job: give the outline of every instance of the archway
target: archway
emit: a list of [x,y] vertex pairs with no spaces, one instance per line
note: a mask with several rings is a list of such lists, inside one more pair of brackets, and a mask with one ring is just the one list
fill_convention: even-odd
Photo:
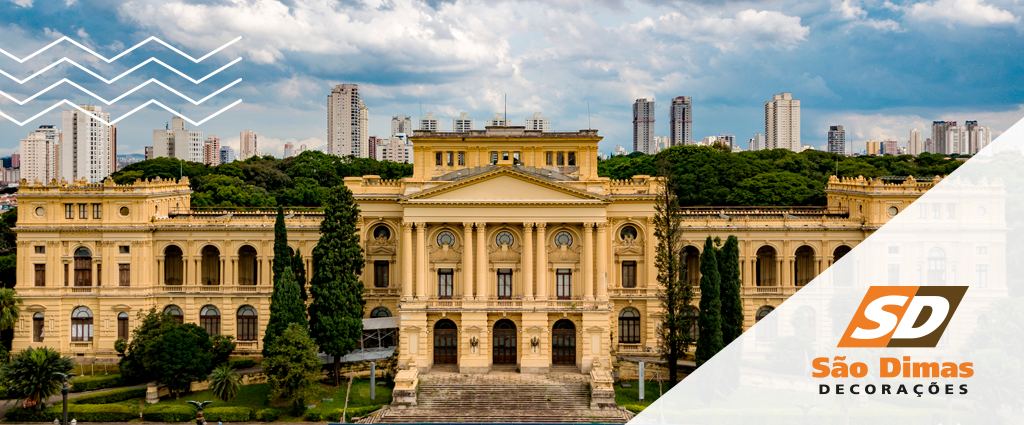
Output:
[[805,286],[815,277],[814,250],[810,246],[802,245],[795,252],[794,279],[794,286]]
[[762,343],[770,343],[775,341],[777,334],[777,325],[776,315],[769,315],[775,309],[770,306],[762,306],[757,311],[755,317],[755,322],[757,330],[756,335],[757,342]]
[[455,323],[448,319],[444,319],[437,322],[434,327],[434,364],[456,364],[458,352],[457,346],[458,342],[458,331]]
[[167,285],[173,285],[177,286],[183,284],[184,272],[183,252],[179,246],[171,245],[165,248],[164,255],[164,283]]
[[687,282],[694,287],[698,287],[700,284],[700,252],[695,246],[686,246],[682,252],[683,280]]
[[618,320],[619,336],[619,343],[630,344],[638,344],[641,342],[640,327],[640,314],[635,308],[627,307],[620,312]]
[[493,356],[492,360],[494,365],[506,364],[510,365],[517,364],[517,350],[516,327],[512,321],[505,319],[501,319],[494,325],[493,338]]
[[566,319],[562,319],[554,324],[552,335],[552,364],[559,365],[576,365],[576,332],[574,323]]
[[258,268],[257,253],[256,249],[249,245],[245,245],[238,250],[238,285],[257,285]]
[[219,249],[211,245],[207,245],[202,249],[201,276],[200,284],[205,285],[220,285],[220,253]]
[[765,245],[758,249],[756,255],[755,275],[756,281],[756,286],[779,286],[776,278],[777,258],[776,251],[772,246]]

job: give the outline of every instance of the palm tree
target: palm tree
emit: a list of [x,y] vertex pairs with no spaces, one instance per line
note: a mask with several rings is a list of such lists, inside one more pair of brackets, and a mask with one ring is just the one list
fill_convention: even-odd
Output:
[[21,309],[19,305],[23,303],[23,299],[19,298],[15,290],[11,288],[2,288],[0,291],[0,330],[5,330],[13,328],[17,322]]
[[209,377],[210,385],[210,389],[217,398],[223,401],[228,401],[237,395],[240,389],[241,377],[234,371],[230,365],[226,364],[216,367]]
[[62,381],[54,374],[61,373],[69,373],[73,368],[73,363],[69,357],[62,357],[58,351],[45,347],[40,348],[29,348],[13,356],[10,363],[3,365],[0,369],[0,380],[7,389],[11,398],[23,400],[37,410],[41,409],[48,398],[58,393],[62,386]]

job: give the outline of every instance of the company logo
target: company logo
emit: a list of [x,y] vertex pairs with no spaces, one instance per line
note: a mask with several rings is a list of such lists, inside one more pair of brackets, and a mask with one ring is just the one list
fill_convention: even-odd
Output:
[[871,286],[839,343],[837,347],[935,347],[967,290],[967,286]]

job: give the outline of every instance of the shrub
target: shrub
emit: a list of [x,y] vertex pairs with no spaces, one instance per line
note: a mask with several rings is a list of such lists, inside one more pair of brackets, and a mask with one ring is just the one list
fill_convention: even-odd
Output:
[[353,407],[349,407],[347,411],[344,412],[346,416],[344,421],[342,421],[342,417],[343,409],[335,409],[323,415],[323,419],[331,422],[350,422],[352,418],[365,416],[383,407],[383,405],[370,405],[372,406]]
[[142,398],[146,397],[147,388],[128,388],[109,391],[77,397],[69,400],[69,404],[105,404],[118,402],[131,399]]
[[255,363],[254,358],[237,358],[231,359],[228,362],[232,369],[242,369],[254,367]]
[[237,406],[229,406],[225,407],[213,407],[204,409],[204,418],[210,422],[216,421],[231,422],[246,422],[250,420],[252,411],[250,408]]
[[50,422],[57,417],[50,417],[45,410],[37,412],[33,408],[26,409],[16,406],[11,408],[6,412],[5,419],[8,422]]
[[631,412],[635,414],[638,414],[645,409],[646,409],[647,406],[635,404],[632,404],[623,406],[624,407]]
[[194,407],[185,405],[154,405],[143,410],[143,418],[146,421],[161,422],[185,422],[194,419],[197,411]]
[[81,377],[71,380],[70,392],[82,392],[114,387],[121,385],[123,381],[120,374],[110,374],[108,375],[97,375]]
[[323,415],[321,409],[309,409],[305,414],[305,420],[315,422],[319,422],[323,420]]
[[[77,405],[69,404],[68,409],[69,417],[84,422],[126,422],[138,417],[137,413],[127,406],[112,404]],[[6,415],[7,421],[14,422],[51,422],[62,417],[63,408],[62,404],[54,404],[40,412],[36,412],[31,409],[23,409],[16,407],[9,409]]]
[[280,414],[277,409],[270,408],[266,408],[256,412],[255,417],[256,420],[266,422],[273,422],[280,418]]

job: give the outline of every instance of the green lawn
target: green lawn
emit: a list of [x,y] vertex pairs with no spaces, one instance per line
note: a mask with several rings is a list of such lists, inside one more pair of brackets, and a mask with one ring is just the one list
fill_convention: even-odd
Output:
[[[370,400],[370,379],[356,379],[353,382],[348,406],[351,408],[375,405],[390,404],[391,400],[391,388],[383,386],[377,386],[375,400]],[[309,404],[315,404],[326,413],[335,409],[342,409],[345,405],[345,396],[348,383],[344,380],[341,385],[335,389],[329,385],[321,384],[323,395],[316,399],[316,403]],[[320,402],[324,398],[333,398],[333,402]]]
[[[645,397],[643,401],[639,401],[639,390],[638,381],[624,381],[614,384],[616,405],[622,406],[633,405],[648,406],[660,397],[658,382],[654,381],[649,381],[645,382]],[[662,385],[662,391],[667,392],[669,387],[664,382]],[[622,382],[630,384],[632,388],[624,388],[621,386]]]
[[255,410],[266,408],[269,404],[269,400],[270,388],[268,384],[255,384],[240,387],[239,393],[232,399],[226,402],[223,402],[217,399],[210,390],[187,394],[183,394],[177,399],[170,397],[161,401],[156,405],[167,404],[179,404],[186,405],[188,400],[201,401],[216,401],[207,407],[236,406],[240,406],[249,407]]

